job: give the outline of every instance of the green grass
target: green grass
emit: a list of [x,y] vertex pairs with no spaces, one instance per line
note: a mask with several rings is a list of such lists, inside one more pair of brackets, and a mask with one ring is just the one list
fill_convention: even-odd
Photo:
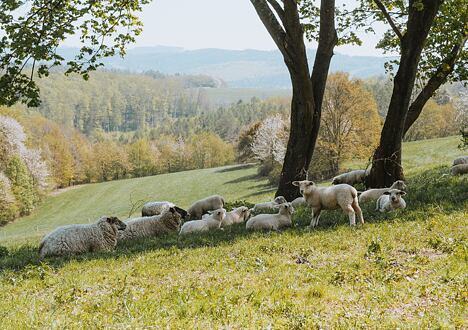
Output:
[[0,314],[2,329],[38,328],[169,328],[173,329],[250,328],[299,329],[328,328],[467,328],[468,235],[468,177],[448,177],[448,165],[457,151],[455,138],[410,143],[404,149],[412,154],[404,157],[416,167],[407,169],[409,185],[406,210],[391,214],[376,214],[371,203],[363,206],[366,225],[350,228],[344,215],[338,211],[327,211],[323,213],[319,227],[312,231],[306,229],[310,216],[308,209],[299,209],[295,215],[293,228],[277,233],[250,233],[241,226],[180,239],[176,235],[125,243],[112,252],[88,254],[72,258],[56,258],[39,262],[37,255],[38,225],[53,226],[67,222],[85,222],[105,213],[128,214],[130,191],[138,198],[150,197],[175,200],[186,207],[193,198],[216,192],[226,195],[230,201],[238,199],[263,200],[272,194],[265,182],[254,178],[255,168],[215,169],[172,174],[156,177],[85,186],[49,199],[34,215],[2,228],[3,245],[8,247],[0,250]]

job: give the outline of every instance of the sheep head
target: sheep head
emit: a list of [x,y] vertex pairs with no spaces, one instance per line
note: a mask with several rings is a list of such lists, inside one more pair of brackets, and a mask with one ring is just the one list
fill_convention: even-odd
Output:
[[279,206],[279,213],[282,214],[288,214],[292,215],[294,213],[294,209],[291,203],[284,203]]
[[212,211],[208,211],[208,212],[212,217],[213,219],[221,222],[225,217],[226,215],[226,210],[223,208]]
[[407,193],[398,189],[391,189],[385,192],[384,191],[384,195],[389,195],[389,196],[391,203],[399,203],[402,195],[403,197]]
[[302,180],[304,181],[296,181],[292,182],[293,185],[299,187],[299,190],[302,196],[307,195],[312,193],[316,188],[315,182],[307,180]]
[[284,196],[277,196],[274,200],[274,201],[276,204],[280,204],[287,203],[287,201]]

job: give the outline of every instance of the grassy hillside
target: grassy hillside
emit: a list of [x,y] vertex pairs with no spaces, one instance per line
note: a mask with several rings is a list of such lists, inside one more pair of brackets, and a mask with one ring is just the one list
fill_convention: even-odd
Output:
[[312,231],[305,228],[311,216],[306,209],[298,210],[294,219],[295,227],[278,233],[249,233],[241,226],[182,239],[175,235],[120,245],[114,252],[89,254],[73,258],[49,259],[40,263],[37,258],[37,242],[40,232],[64,222],[85,222],[105,213],[128,214],[130,193],[139,198],[173,199],[186,207],[192,199],[216,192],[226,195],[230,199],[263,200],[273,193],[263,181],[254,178],[255,168],[212,169],[86,186],[50,198],[37,213],[1,229],[2,243],[9,248],[0,249],[0,312],[3,328],[142,328],[146,327],[180,329],[197,328],[257,328],[296,329],[331,328],[467,328],[468,236],[468,178],[446,176],[451,159],[461,152],[456,150],[457,138],[408,143],[405,148],[409,186],[406,210],[392,214],[376,214],[372,204],[363,206],[366,225],[350,228],[344,215],[337,211],[324,211],[319,227]]

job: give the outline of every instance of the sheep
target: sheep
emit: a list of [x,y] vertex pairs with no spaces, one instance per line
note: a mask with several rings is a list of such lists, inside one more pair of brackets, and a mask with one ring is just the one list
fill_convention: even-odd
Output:
[[251,230],[271,230],[278,231],[279,229],[292,226],[292,221],[291,217],[294,212],[294,209],[291,203],[284,203],[279,205],[279,212],[276,214],[260,214],[253,217],[247,221],[246,225],[246,229]]
[[308,205],[312,210],[312,217],[310,227],[312,228],[318,225],[320,214],[322,210],[330,210],[340,208],[346,213],[348,214],[350,225],[355,226],[355,215],[357,214],[358,218],[362,224],[364,224],[364,220],[357,196],[357,190],[353,187],[347,184],[340,184],[328,187],[319,187],[312,181],[305,180],[303,181],[294,181],[292,185],[299,187],[301,193],[305,199]]
[[382,194],[378,199],[376,203],[376,211],[385,212],[389,212],[393,211],[397,209],[403,209],[406,207],[406,203],[402,197],[407,193],[398,189],[390,189]]
[[456,175],[462,175],[468,173],[468,164],[457,164],[459,165],[452,166],[450,172],[451,170],[451,175],[455,176]]
[[367,171],[365,170],[354,170],[349,172],[338,175],[333,178],[332,183],[334,185],[342,184],[355,185],[353,184],[363,183],[366,176]]
[[90,224],[76,224],[59,227],[45,236],[40,243],[39,250],[40,259],[51,256],[60,256],[78,254],[87,252],[106,251],[110,251],[116,246],[117,242],[118,232],[126,230],[126,224],[116,217],[112,217],[102,216],[96,223]]
[[212,229],[220,229],[222,222],[226,215],[226,210],[223,208],[221,208],[213,211],[209,211],[210,216],[204,218],[200,220],[194,220],[186,222],[183,224],[180,230],[179,235],[185,235],[194,233],[199,232],[204,232],[208,231]]
[[175,205],[174,203],[166,201],[163,201],[159,202],[149,202],[143,205],[142,212],[142,216],[144,217],[158,215],[162,214],[163,212],[171,207],[174,207]]
[[359,202],[360,203],[362,203],[376,200],[387,191],[391,189],[407,190],[406,189],[407,187],[403,180],[397,180],[388,188],[370,189],[365,191],[361,193],[358,192],[359,198],[358,196]]
[[468,156],[463,156],[459,157],[454,160],[452,165],[455,166],[455,165],[468,164]]
[[218,195],[213,195],[200,200],[192,204],[188,210],[188,220],[201,219],[203,214],[207,213],[209,211],[215,210],[223,208],[225,203],[223,197]]
[[266,212],[270,212],[274,211],[278,209],[280,204],[287,203],[287,200],[282,196],[277,196],[273,201],[255,204],[253,210],[252,208],[252,212],[256,213]]
[[166,210],[162,214],[148,217],[142,217],[130,219],[126,221],[127,229],[119,234],[118,239],[120,241],[125,241],[148,237],[155,237],[165,235],[179,230],[182,220],[187,213],[182,209],[175,206]]
[[243,206],[236,208],[229,212],[227,212],[225,218],[222,220],[221,227],[225,227],[230,226],[237,223],[241,223],[246,221],[249,219],[250,215],[250,211],[247,207]]
[[294,208],[297,208],[303,206],[307,206],[307,204],[304,198],[305,197],[299,197],[295,199],[291,202],[291,203]]

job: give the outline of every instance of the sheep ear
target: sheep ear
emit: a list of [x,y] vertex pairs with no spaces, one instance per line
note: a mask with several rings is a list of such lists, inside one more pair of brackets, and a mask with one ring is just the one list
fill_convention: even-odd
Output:
[[298,181],[294,181],[291,183],[295,186],[299,186],[300,184],[300,182]]
[[407,194],[405,193],[407,192],[401,191],[400,190],[399,195],[403,196]]
[[388,191],[386,191],[382,194],[385,195],[390,195],[390,192]]
[[169,210],[171,213],[175,213],[176,212],[175,208],[171,207],[170,206]]

